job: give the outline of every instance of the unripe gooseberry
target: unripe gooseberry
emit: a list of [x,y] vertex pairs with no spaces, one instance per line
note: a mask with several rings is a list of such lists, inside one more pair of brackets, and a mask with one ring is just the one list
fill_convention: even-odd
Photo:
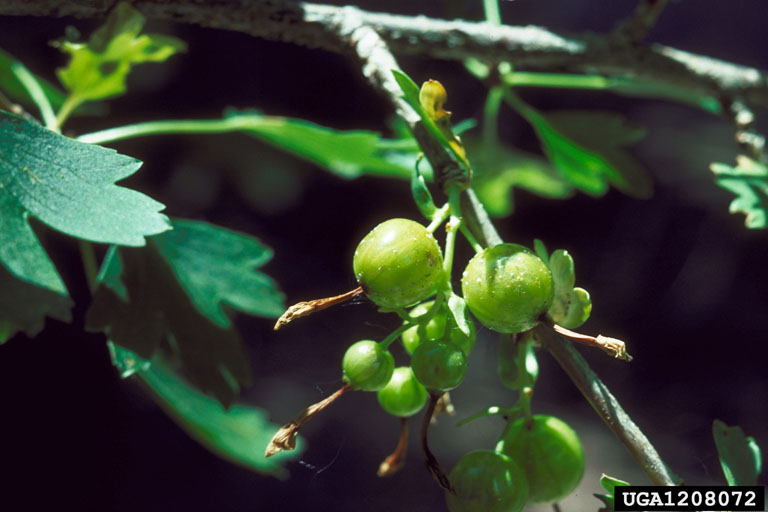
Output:
[[[445,308],[441,308],[426,324],[413,326],[403,332],[401,338],[406,351],[411,355],[422,341],[431,340],[449,340],[455,343],[468,355],[474,345],[476,338],[476,326],[470,317],[466,319],[469,326],[470,334],[465,335],[449,315]],[[409,312],[413,318],[427,313],[433,304],[433,300],[418,305]]]
[[525,505],[528,497],[528,486],[524,473],[516,463],[505,455],[488,450],[478,450],[465,455],[450,472],[449,479],[456,493],[445,492],[446,502],[450,512],[520,512]]
[[466,357],[462,349],[453,342],[427,341],[420,344],[413,353],[411,363],[414,375],[428,390],[439,391],[447,391],[456,387],[462,382],[466,373]]
[[424,226],[412,220],[396,218],[381,223],[365,236],[356,248],[353,260],[353,269],[357,280],[369,298],[379,306],[391,308],[399,308],[413,305],[431,296],[443,280],[442,255],[436,240]]
[[361,340],[351,345],[346,351],[342,361],[343,379],[348,385],[354,389],[366,391],[377,391],[388,383],[394,371],[394,359],[390,352],[375,341],[369,340]]
[[552,303],[553,297],[553,288],[551,272],[544,262],[537,256],[524,247],[516,244],[505,243],[487,249],[475,255],[466,266],[462,278],[462,292],[467,305],[478,320],[491,329],[503,333],[517,333],[530,329],[536,325]]
[[377,392],[377,397],[379,402],[383,409],[394,416],[403,417],[411,416],[419,411],[425,404],[427,400],[427,392],[423,385],[416,379],[410,367],[397,367],[394,371],[390,380],[384,387]]
[[556,502],[569,495],[578,485],[584,473],[585,468],[583,448],[577,435],[570,426],[556,417],[544,415],[534,415],[531,422],[527,422],[525,418],[521,418],[511,425],[497,445],[497,449],[517,462],[524,470],[529,486],[529,501],[533,503],[549,503]]

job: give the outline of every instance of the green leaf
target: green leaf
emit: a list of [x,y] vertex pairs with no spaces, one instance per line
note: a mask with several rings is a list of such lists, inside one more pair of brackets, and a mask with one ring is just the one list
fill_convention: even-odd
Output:
[[[71,310],[73,303],[65,291],[56,291],[49,287],[37,286],[15,276],[0,264],[0,344],[5,342],[18,332],[22,331],[31,337],[43,330],[46,315],[66,322],[71,322]],[[50,264],[50,260],[43,254],[45,264]],[[60,283],[57,273],[54,278]],[[0,216],[0,225],[3,220]]]
[[[170,228],[167,218],[158,212],[165,206],[138,192],[118,186],[113,183],[132,174],[140,167],[141,162],[108,149],[75,141],[11,114],[0,111],[0,208],[5,221],[13,225],[14,231],[2,230],[3,239],[11,244],[25,224],[18,220],[28,213],[54,229],[69,235],[91,241],[136,246],[145,245],[144,237],[162,232]],[[27,247],[31,244],[27,235]]]
[[714,420],[713,425],[713,435],[723,471],[728,485],[733,486],[752,486],[757,485],[757,478],[762,468],[762,458],[760,450],[754,438],[746,436],[741,428],[737,426],[730,427],[720,420]]
[[[645,129],[630,123],[621,115],[615,112],[597,111],[560,111],[556,112],[548,112],[545,116],[553,128],[589,153],[591,153],[604,161],[607,166],[602,172],[611,184],[627,195],[638,198],[649,198],[652,194],[652,182],[647,172],[624,148],[641,140],[646,134]],[[595,161],[590,157],[587,162]]]
[[151,362],[140,357],[134,352],[119,345],[108,339],[107,344],[112,363],[119,370],[121,378],[127,378],[150,368]]
[[567,251],[558,249],[549,256],[549,265],[553,280],[553,302],[547,312],[548,316],[557,324],[570,329],[576,328],[583,324],[589,317],[592,307],[592,303],[589,293],[583,288],[574,288],[575,280],[575,271],[573,259]]
[[244,312],[271,317],[277,316],[284,310],[283,297],[272,280],[254,269],[270,259],[271,251],[252,237],[200,222],[178,221],[175,230],[152,239],[145,249],[110,248],[99,275],[100,284],[86,318],[87,330],[105,332],[110,339],[145,359],[150,359],[162,347],[168,347],[180,360],[187,376],[198,388],[213,395],[226,406],[233,402],[241,385],[250,384],[250,369],[241,339],[224,310],[224,305]]
[[170,265],[180,283],[200,311],[219,326],[229,327],[231,323],[223,308],[225,304],[242,312],[274,319],[284,313],[284,297],[271,278],[255,270],[268,262],[273,257],[273,251],[253,237],[204,222],[176,219],[173,223],[174,229],[153,238],[152,242]]
[[463,298],[452,292],[451,293],[447,301],[448,308],[452,315],[454,324],[458,327],[465,336],[471,336],[471,328],[469,324],[467,307]]
[[607,491],[606,495],[595,494],[594,496],[603,501],[605,507],[600,508],[599,512],[614,512],[614,506],[615,486],[629,486],[629,483],[619,479],[603,474],[600,479],[601,486]]
[[67,67],[58,70],[57,74],[61,82],[70,93],[73,103],[78,104],[86,101],[117,96],[126,91],[126,78],[133,65],[148,62],[161,62],[173,55],[186,49],[185,43],[173,37],[153,34],[140,34],[145,21],[144,15],[123,1],[110,14],[105,24],[95,31],[87,43],[61,42],[61,49],[70,54],[71,58]]
[[547,249],[543,241],[537,238],[534,241],[534,251],[539,258],[549,267],[550,263]]
[[498,144],[487,145],[478,137],[466,135],[461,138],[472,161],[473,169],[473,188],[483,204],[491,215],[503,217],[511,214],[514,209],[513,190],[517,188],[526,190],[541,197],[550,198],[566,198],[573,195],[573,186],[562,177],[554,167],[542,158]]
[[302,443],[297,444],[297,450],[290,452],[284,451],[269,458],[264,457],[264,449],[279,426],[268,422],[265,411],[252,407],[236,405],[226,410],[215,401],[199,393],[186,384],[173,372],[158,360],[151,362],[142,360],[133,353],[110,342],[110,346],[115,348],[112,361],[120,368],[131,368],[153,392],[153,398],[174,421],[195,440],[220,457],[257,472],[283,478],[288,475],[282,464],[288,459],[297,457],[302,449]]
[[513,390],[520,390],[526,387],[532,387],[538,378],[539,368],[532,341],[529,334],[518,340],[510,336],[504,335],[499,341],[498,364],[498,374],[503,384]]
[[412,171],[411,180],[411,190],[414,201],[424,217],[431,220],[437,209],[435,205],[431,194],[427,186],[424,178],[419,171],[417,162]]
[[312,162],[344,178],[356,178],[364,174],[409,178],[417,156],[417,149],[411,145],[405,151],[391,147],[391,141],[386,141],[377,133],[366,131],[337,131],[304,120],[262,116],[245,113],[245,120],[250,120],[244,131],[282,149]]
[[454,159],[464,167],[465,157],[458,152],[443,132],[425,110],[421,103],[419,96],[420,90],[418,86],[410,77],[400,70],[393,69],[392,72],[397,82],[403,92],[403,98],[415,111],[419,115],[424,126],[433,138],[439,142],[444,148],[452,154]]
[[717,185],[731,192],[737,196],[731,203],[729,209],[731,213],[741,212],[746,215],[745,224],[748,229],[764,229],[768,223],[768,166],[742,155],[736,157],[737,165],[733,166],[721,163],[711,163],[710,168],[715,175]]

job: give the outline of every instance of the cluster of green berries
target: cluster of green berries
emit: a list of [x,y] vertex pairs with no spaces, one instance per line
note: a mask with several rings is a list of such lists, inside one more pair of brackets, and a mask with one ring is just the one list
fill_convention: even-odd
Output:
[[[467,313],[460,327],[443,293],[450,284],[439,245],[427,228],[411,219],[391,219],[380,224],[361,240],[354,254],[353,267],[356,278],[366,295],[381,308],[403,311],[410,307],[400,335],[405,350],[410,356],[410,365],[397,367],[387,345],[370,340],[356,341],[345,353],[342,364],[345,383],[353,389],[377,392],[379,404],[390,414],[400,417],[412,416],[424,407],[429,394],[439,395],[460,385],[467,370],[467,356],[475,344],[476,326]],[[528,416],[509,424],[495,450],[473,451],[460,460],[449,475],[455,492],[445,494],[449,509],[454,512],[495,511],[519,511],[527,502],[540,503],[557,501],[574,490],[584,471],[583,451],[577,436],[567,424],[553,416]],[[462,275],[461,288],[466,307],[481,324],[499,333],[520,333],[530,330],[545,318],[574,328],[587,319],[591,305],[587,291],[573,287],[573,263],[566,251],[557,251],[545,259],[521,245],[505,243],[478,252],[468,263]]]

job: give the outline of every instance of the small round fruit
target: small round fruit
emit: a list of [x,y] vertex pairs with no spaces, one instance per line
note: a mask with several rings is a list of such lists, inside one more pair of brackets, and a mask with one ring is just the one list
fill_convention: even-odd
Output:
[[525,331],[535,326],[551,304],[553,299],[553,288],[551,272],[541,259],[524,247],[516,244],[505,243],[486,249],[472,258],[465,269],[462,278],[462,292],[468,307],[478,320],[491,329],[503,333],[516,333]]
[[564,422],[556,417],[543,415],[534,415],[532,424],[526,423],[525,417],[517,420],[504,435],[497,448],[517,462],[524,469],[529,485],[529,501],[533,503],[550,503],[558,501],[567,496],[577,487],[584,473],[585,468],[583,448],[577,434]]
[[466,373],[466,357],[463,351],[459,346],[452,342],[427,341],[420,344],[413,353],[411,363],[414,375],[427,389],[437,391],[448,391],[458,386],[463,380]]
[[450,472],[449,479],[457,494],[445,493],[448,509],[452,512],[520,512],[526,504],[528,494],[528,485],[522,470],[515,462],[505,455],[488,450],[478,450],[465,455]]
[[[471,318],[466,318],[470,331],[469,337],[457,327],[452,319],[449,322],[447,310],[441,308],[426,324],[411,327],[402,333],[401,338],[406,351],[411,355],[423,340],[449,340],[455,343],[468,355],[474,345],[476,337],[476,328]],[[410,311],[410,316],[419,316],[427,313],[433,304],[433,300],[418,305]]]
[[436,240],[423,225],[411,220],[398,218],[388,220],[380,224],[364,237],[358,245],[353,258],[353,269],[357,280],[371,300],[382,307],[397,308],[410,306],[427,298],[434,293],[443,280],[442,255]]
[[394,359],[390,352],[375,341],[369,340],[361,340],[350,346],[345,353],[342,363],[343,379],[354,389],[366,391],[377,391],[388,383],[394,371]]
[[403,417],[411,416],[419,411],[425,404],[427,400],[427,392],[423,385],[415,378],[410,367],[398,367],[394,371],[388,384],[378,391],[377,396],[379,402],[383,409],[394,416]]

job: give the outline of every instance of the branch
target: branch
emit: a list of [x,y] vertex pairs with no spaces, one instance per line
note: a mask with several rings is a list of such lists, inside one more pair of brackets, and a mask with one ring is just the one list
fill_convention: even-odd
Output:
[[[768,105],[766,79],[759,71],[661,47],[639,47],[635,58],[646,59],[651,64],[647,69],[637,61],[622,62],[622,57],[606,52],[605,37],[589,44],[585,40],[569,40],[537,27],[497,27],[484,23],[454,22],[371,13],[352,7],[342,8],[277,0],[244,3],[237,0],[220,0],[211,4],[196,0],[138,0],[132,3],[147,16],[244,32],[274,40],[287,41],[352,54],[360,61],[362,72],[372,86],[388,98],[396,112],[409,123],[419,144],[438,175],[448,166],[455,165],[446,152],[423,128],[416,113],[403,101],[401,92],[391,73],[398,66],[388,47],[387,42],[397,51],[454,59],[470,57],[511,61],[517,65],[568,67],[593,71],[601,69],[634,73],[651,72],[660,80],[676,79],[703,90],[739,92],[746,102],[748,97],[760,98],[759,104]],[[669,472],[656,451],[576,350],[548,328],[540,328],[543,343],[569,375],[588,401],[639,462],[655,484],[675,485],[679,480]],[[6,0],[0,3],[0,14],[15,14],[92,17],[104,15],[112,5],[106,0]],[[485,246],[496,245],[502,241],[473,192],[469,189],[462,197],[463,215],[474,235]],[[666,63],[669,69],[653,67],[654,60]],[[670,52],[677,57],[663,57]],[[690,65],[680,66],[686,60]]]
[[587,363],[571,343],[567,342],[548,327],[540,326],[536,330],[544,347],[551,353],[592,406],[618,438],[628,449],[655,485],[681,485],[681,480],[668,469],[649,440],[625,412],[614,396],[591,369]]
[[[254,2],[239,0],[220,0],[208,3],[200,0],[135,0],[131,3],[148,17],[242,32],[272,40],[288,42],[339,52],[348,48],[336,35],[341,26],[352,32],[353,23],[372,28],[395,53],[456,60],[472,57],[486,61],[508,61],[517,69],[554,70],[561,72],[592,73],[641,79],[658,85],[685,90],[688,95],[739,99],[749,106],[768,107],[768,75],[760,70],[655,44],[649,45],[630,44],[610,35],[590,34],[566,37],[539,27],[498,26],[483,22],[452,21],[369,12],[353,7],[340,7],[281,0],[265,0]],[[84,18],[104,16],[115,3],[109,0],[4,0],[0,5],[0,15],[74,16]]]

